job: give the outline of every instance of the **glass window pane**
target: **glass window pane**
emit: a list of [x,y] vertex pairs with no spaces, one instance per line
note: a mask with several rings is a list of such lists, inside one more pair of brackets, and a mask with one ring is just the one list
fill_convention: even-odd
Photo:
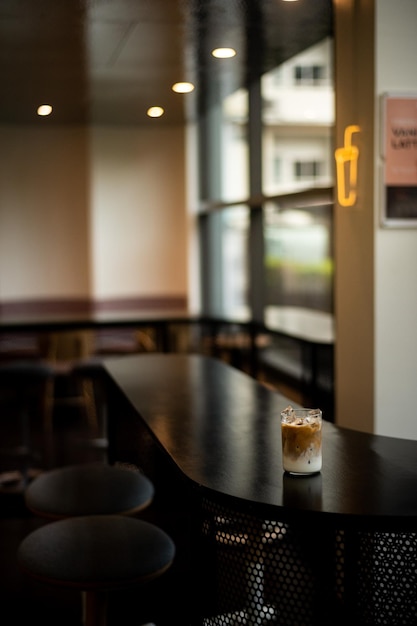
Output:
[[222,310],[224,314],[234,316],[246,315],[248,311],[248,244],[249,222],[249,209],[243,206],[239,206],[226,209],[222,211],[222,232],[221,239],[223,268],[220,279],[222,286],[223,303]]
[[224,99],[222,105],[222,114],[221,161],[221,199],[225,201],[234,201],[249,197],[248,154],[247,129],[248,115],[248,94],[246,90],[240,89]]
[[276,202],[268,202],[265,206],[264,215],[266,306],[299,306],[329,312],[333,312],[333,262],[332,239],[332,204],[328,203],[294,208],[281,206]]
[[[334,96],[332,63],[333,53],[333,39],[327,39],[306,50],[264,75],[261,84],[263,107],[262,119],[263,125],[263,191],[265,195],[276,195],[319,186],[333,186],[333,156]],[[277,173],[277,163],[279,163],[279,177]]]
[[248,122],[248,95],[247,90],[239,88],[229,92],[223,96],[219,93],[211,93],[206,115],[199,122],[199,133],[201,166],[201,200],[217,202],[238,202],[249,197],[249,175],[247,130]]
[[204,280],[207,284],[211,285],[208,304],[209,312],[214,315],[235,317],[246,317],[248,313],[248,282],[249,264],[248,257],[249,223],[250,212],[248,207],[239,205],[214,212],[208,215],[209,253],[211,263],[203,268]]

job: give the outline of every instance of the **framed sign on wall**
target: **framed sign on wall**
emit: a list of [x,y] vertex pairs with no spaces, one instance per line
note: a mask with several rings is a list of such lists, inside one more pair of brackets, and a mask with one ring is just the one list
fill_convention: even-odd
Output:
[[383,167],[382,180],[382,225],[390,227],[417,227],[417,94],[393,94],[387,93],[382,96],[382,127],[381,154]]

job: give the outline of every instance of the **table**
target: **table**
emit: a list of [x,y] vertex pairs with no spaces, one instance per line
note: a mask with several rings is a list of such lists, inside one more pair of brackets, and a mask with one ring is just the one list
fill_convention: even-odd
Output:
[[267,306],[265,312],[264,322],[266,328],[273,332],[281,333],[299,340],[304,341],[318,345],[331,345],[335,344],[334,318],[332,314],[320,311],[312,310],[300,307],[284,306]]
[[[270,306],[265,308],[264,327],[269,333],[293,339],[301,347],[302,359],[302,385],[304,392],[304,397],[309,399],[313,406],[319,406],[321,398],[320,389],[320,383],[325,383],[326,377],[322,376],[324,380],[320,381],[320,372],[330,369],[330,387],[333,392],[333,357],[335,341],[334,318],[332,314],[321,311],[312,310],[300,307],[288,306]],[[320,365],[320,355],[325,358],[326,366]]]
[[0,334],[15,333],[45,333],[84,330],[95,330],[116,328],[117,329],[152,326],[157,330],[163,352],[170,349],[168,333],[168,329],[171,324],[193,324],[198,319],[185,310],[123,310],[88,312],[53,313],[9,315],[0,315]]
[[[153,354],[105,360],[110,396],[109,419],[110,458],[142,463],[155,479],[162,497],[183,494],[191,507],[187,514],[197,530],[188,537],[195,542],[190,549],[205,572],[211,572],[212,580],[205,588],[190,622],[221,626],[238,623],[307,626],[314,624],[415,624],[417,563],[417,442],[373,435],[340,428],[326,421],[323,427],[323,468],[320,474],[307,478],[291,478],[282,472],[279,412],[289,404],[287,397],[269,390],[245,374],[215,359],[198,355],[157,355]],[[141,424],[144,430],[140,436],[134,429]],[[158,454],[148,453],[154,443]]]
[[[301,346],[301,361],[295,365],[302,372],[295,377],[306,402],[316,406],[327,404],[333,412],[333,372],[334,320],[331,314],[298,307],[270,306],[265,309],[265,318],[260,321],[252,320],[248,310],[237,311],[229,316],[193,314],[186,310],[122,310],[87,312],[53,313],[9,315],[0,314],[0,347],[2,336],[6,339],[6,351],[0,351],[0,357],[9,358],[11,353],[24,358],[37,358],[45,352],[44,344],[41,348],[34,338],[67,331],[97,331],[152,328],[155,334],[156,349],[163,352],[175,352],[177,347],[172,328],[181,328],[194,329],[209,341],[208,347],[193,347],[189,350],[207,352],[216,355],[223,353],[218,347],[219,341],[233,356],[233,363],[238,367],[246,366],[253,377],[258,377],[270,349],[265,349],[265,339],[274,335],[287,338]],[[277,367],[274,362],[273,367],[282,376],[288,363],[288,355],[283,355]],[[125,347],[132,351],[136,349],[134,341],[130,339]],[[325,374],[325,391],[320,376],[323,370]],[[320,363],[319,355],[326,356],[326,364]],[[221,329],[227,329],[227,338],[223,337]],[[237,340],[234,331],[236,327],[240,329]],[[23,340],[25,335],[29,335],[28,341]],[[274,348],[273,354],[280,354]],[[238,340],[243,335],[244,341]]]

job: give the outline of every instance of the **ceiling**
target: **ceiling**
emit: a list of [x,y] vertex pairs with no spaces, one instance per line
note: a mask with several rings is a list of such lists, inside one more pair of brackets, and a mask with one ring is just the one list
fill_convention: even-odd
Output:
[[[300,0],[293,2],[278,0],[0,0],[0,73],[2,88],[0,99],[0,124],[70,124],[89,123],[119,125],[178,124],[192,118],[205,101],[207,94],[236,89],[249,79],[279,64],[332,33],[332,0]],[[225,45],[235,47],[238,54],[232,59],[214,59],[210,53],[212,48]],[[186,95],[171,92],[172,83],[190,79],[196,86],[194,93]],[[165,115],[157,120],[147,118],[146,111],[152,104],[165,107]],[[39,118],[36,114],[37,105],[49,102],[55,108],[49,118]]]

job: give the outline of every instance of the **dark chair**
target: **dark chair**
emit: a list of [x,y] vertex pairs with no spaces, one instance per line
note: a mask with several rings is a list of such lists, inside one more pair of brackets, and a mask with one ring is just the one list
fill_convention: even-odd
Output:
[[[172,564],[175,556],[175,545],[169,536],[161,529],[153,524],[135,518],[116,515],[101,515],[72,518],[48,523],[29,534],[21,543],[18,550],[18,563],[22,571],[30,577],[49,585],[78,589],[83,592],[84,604],[84,626],[105,626],[107,621],[107,604],[109,592],[136,586],[141,587],[164,574]],[[138,601],[138,612],[141,605]]]
[[[78,373],[78,369],[83,364],[89,364],[93,367],[98,365],[97,361],[92,357],[94,336],[92,332],[85,330],[51,332],[45,334],[43,342],[43,356],[53,369],[55,378],[54,399],[54,407],[60,407],[75,408],[84,412],[86,417],[90,435],[97,435],[99,427],[93,377],[90,375]],[[52,414],[49,429],[53,430]]]
[[86,463],[58,468],[42,473],[29,484],[24,493],[25,502],[28,509],[38,516],[55,520],[78,516],[110,514],[135,515],[151,504],[154,494],[154,488],[152,483],[140,470],[124,466],[116,466],[100,463]]

